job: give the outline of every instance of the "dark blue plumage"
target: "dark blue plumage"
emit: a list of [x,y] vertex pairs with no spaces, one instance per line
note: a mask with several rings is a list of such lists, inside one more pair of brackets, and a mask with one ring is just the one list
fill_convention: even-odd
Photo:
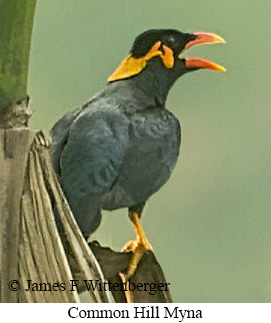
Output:
[[[187,72],[201,68],[219,69],[212,63],[197,59],[191,59],[188,65],[186,60],[178,57],[187,44],[210,42],[211,35],[218,42],[218,36],[209,34],[184,34],[174,30],[153,30],[143,34],[136,39],[130,55],[113,76],[110,83],[99,93],[81,108],[67,114],[55,124],[51,132],[53,141],[52,156],[54,167],[59,177],[61,185],[80,228],[85,236],[95,231],[101,221],[101,209],[111,210],[125,207],[135,211],[140,215],[145,203],[149,197],[162,187],[169,178],[178,158],[180,142],[180,125],[174,115],[165,108],[165,103],[169,90],[177,79]],[[124,74],[121,73],[124,65]],[[129,77],[129,68],[132,69]]]
[[[60,176],[60,182],[82,232],[87,235],[95,230],[100,223],[101,215],[101,209],[111,210],[123,207],[132,207],[143,203],[167,181],[175,165],[178,156],[180,141],[180,130],[179,123],[172,113],[164,108],[165,93],[160,96],[152,95],[142,85],[137,88],[132,79],[108,84],[101,92],[82,108],[66,115],[55,125],[51,132],[53,140],[52,155],[54,166]],[[153,88],[153,93],[161,93]],[[150,79],[152,74],[150,68]]]

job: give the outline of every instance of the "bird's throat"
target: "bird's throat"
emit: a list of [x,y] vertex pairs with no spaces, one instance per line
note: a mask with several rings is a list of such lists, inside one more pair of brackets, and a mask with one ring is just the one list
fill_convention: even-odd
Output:
[[137,89],[142,92],[142,96],[144,96],[145,100],[151,102],[155,102],[157,105],[164,106],[170,89],[178,78],[178,76],[162,67],[161,64],[159,57],[157,60],[152,60],[148,65],[142,72],[135,76],[125,81],[131,84],[132,87]]

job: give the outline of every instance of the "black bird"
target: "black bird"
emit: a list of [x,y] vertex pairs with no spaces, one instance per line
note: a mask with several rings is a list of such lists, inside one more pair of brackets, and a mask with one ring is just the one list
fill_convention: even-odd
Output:
[[208,33],[183,33],[177,30],[165,29],[154,29],[145,32],[136,37],[129,54],[112,75],[108,79],[108,85],[82,107],[66,114],[55,124],[51,132],[53,141],[52,156],[54,167],[73,213],[84,236],[88,237],[100,225],[102,209],[111,210],[127,207],[136,232],[136,241],[127,245],[125,249],[132,249],[134,253],[127,273],[128,277],[132,275],[144,251],[153,249],[146,238],[140,222],[140,217],[146,201],[167,182],[174,168],[179,154],[180,138],[180,127],[179,122],[174,115],[165,108],[165,102],[169,91],[177,79],[185,73],[201,69],[208,69],[220,71],[226,71],[223,67],[212,62],[196,58],[181,58],[179,54],[193,45],[225,42],[220,36]]

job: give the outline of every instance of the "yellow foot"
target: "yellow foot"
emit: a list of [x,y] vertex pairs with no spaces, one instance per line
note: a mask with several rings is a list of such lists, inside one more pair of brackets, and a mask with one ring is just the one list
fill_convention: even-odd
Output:
[[148,240],[143,241],[145,242],[138,240],[130,240],[132,241],[128,241],[123,247],[121,251],[124,252],[130,252],[132,251],[134,253],[142,250],[144,254],[145,251],[153,251],[153,247],[151,245]]
[[146,237],[140,221],[139,216],[136,212],[130,211],[129,214],[131,220],[133,224],[136,234],[136,240],[127,242],[122,250],[123,251],[125,252],[130,251],[133,253],[128,266],[125,276],[126,280],[130,280],[129,279],[134,273],[143,255],[146,251],[153,251],[153,249]]

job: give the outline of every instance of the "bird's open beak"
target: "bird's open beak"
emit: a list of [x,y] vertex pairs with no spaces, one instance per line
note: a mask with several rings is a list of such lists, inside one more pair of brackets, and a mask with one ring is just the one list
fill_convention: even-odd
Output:
[[[220,36],[212,33],[205,33],[199,32],[201,33],[195,33],[193,34],[197,37],[195,39],[187,43],[184,49],[185,50],[186,50],[191,47],[197,45],[206,44],[223,43],[227,42]],[[209,69],[217,71],[221,71],[225,72],[227,70],[222,66],[213,62],[209,61],[200,58],[196,58],[192,57],[194,58],[185,58],[185,63],[187,68],[196,69]]]

